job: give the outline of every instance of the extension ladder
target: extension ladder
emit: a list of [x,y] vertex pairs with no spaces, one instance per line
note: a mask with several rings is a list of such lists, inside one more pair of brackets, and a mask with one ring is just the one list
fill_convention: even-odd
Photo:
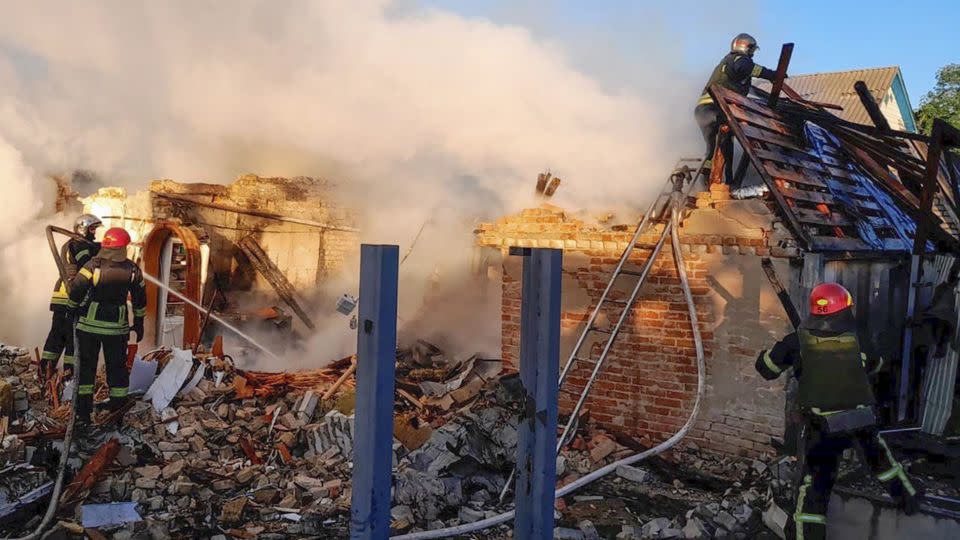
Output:
[[[563,382],[576,365],[592,366],[591,375],[580,392],[575,405],[565,425],[557,444],[557,453],[568,443],[576,429],[579,414],[610,353],[622,327],[628,318],[643,286],[663,246],[671,232],[670,219],[673,211],[682,211],[692,188],[704,174],[703,159],[682,158],[678,161],[660,193],[654,199],[640,220],[611,277],[560,373],[559,392],[575,396],[575,390],[565,389]],[[649,246],[640,245],[641,236],[655,223],[664,223],[664,228],[652,250],[640,267],[639,271],[625,268],[631,256],[638,250],[647,250]],[[605,335],[606,339],[601,354],[595,359],[581,356],[581,351],[590,335]],[[609,330],[596,325],[598,315],[606,308],[620,309],[616,322]],[[621,278],[636,279],[626,300],[611,297],[611,292]],[[503,502],[516,473],[515,468],[500,493],[500,502]],[[692,170],[686,163],[698,163]]]

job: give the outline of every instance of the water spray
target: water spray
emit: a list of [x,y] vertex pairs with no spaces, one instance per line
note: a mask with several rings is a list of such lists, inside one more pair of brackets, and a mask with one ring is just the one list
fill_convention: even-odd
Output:
[[261,344],[257,342],[254,338],[243,332],[212,312],[186,296],[163,283],[157,278],[148,274],[143,272],[143,277],[166,292],[173,295],[211,318],[236,334],[275,360],[280,361],[282,359]]

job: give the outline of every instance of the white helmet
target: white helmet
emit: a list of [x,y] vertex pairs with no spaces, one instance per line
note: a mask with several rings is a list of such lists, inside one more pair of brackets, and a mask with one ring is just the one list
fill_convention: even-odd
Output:
[[74,232],[79,235],[86,236],[93,233],[96,228],[102,226],[101,220],[97,217],[91,214],[81,214],[75,221],[74,228]]
[[756,40],[751,35],[744,33],[740,33],[731,41],[731,52],[746,55],[752,57],[759,48]]

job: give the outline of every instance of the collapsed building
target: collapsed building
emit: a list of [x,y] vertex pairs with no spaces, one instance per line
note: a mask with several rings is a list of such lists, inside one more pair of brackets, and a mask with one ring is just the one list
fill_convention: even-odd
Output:
[[[119,188],[104,188],[82,200],[85,210],[102,218],[106,226],[120,226],[130,231],[133,238],[131,258],[140,261],[144,271],[205,306],[210,305],[228,319],[237,321],[258,320],[288,328],[313,328],[309,304],[317,298],[302,298],[315,292],[324,280],[341,272],[355,256],[360,242],[355,212],[336,203],[334,186],[325,180],[303,177],[286,179],[244,175],[230,184],[180,183],[170,180],[153,181],[148,189],[131,195]],[[147,282],[146,345],[192,348],[201,341],[203,318],[200,311],[174,296],[161,294],[156,284]]]
[[[821,281],[838,281],[854,292],[858,322],[871,350],[891,353],[876,386],[885,424],[896,423],[903,407],[912,419],[933,408],[941,415],[956,402],[950,368],[915,369],[925,364],[899,347],[910,299],[911,253],[922,228],[931,254],[915,304],[923,305],[946,274],[958,247],[958,179],[956,158],[945,156],[929,209],[923,206],[925,142],[889,127],[863,126],[821,107],[830,96],[811,90],[783,97],[777,107],[716,89],[712,90],[741,149],[734,189],[716,183],[684,198],[678,234],[706,359],[706,396],[699,415],[678,447],[559,498],[555,505],[564,538],[783,537],[790,472],[771,442],[784,437],[784,385],[763,381],[753,369],[758,354],[793,325],[773,273],[803,316],[810,288]],[[520,380],[521,263],[508,253],[513,246],[563,249],[561,363],[575,361],[560,391],[560,413],[570,414],[597,369],[596,382],[557,463],[558,486],[567,486],[674,436],[693,412],[698,386],[697,346],[679,276],[663,247],[634,304],[626,299],[668,223],[658,204],[635,243],[636,226],[545,204],[477,227],[478,260],[503,265],[489,275],[500,282],[501,359],[441,350],[423,341],[396,351],[390,527],[397,533],[461,526],[503,516],[496,497],[508,486],[518,444],[518,420],[529,407]],[[253,371],[236,366],[199,309],[149,283],[146,354],[131,361],[145,399],[124,412],[126,427],[86,453],[59,504],[61,528],[75,534],[162,538],[196,535],[221,538],[344,537],[350,528],[351,474],[368,464],[355,462],[356,358],[342,358],[320,370],[284,374]],[[83,199],[84,209],[132,232],[135,257],[147,273],[229,320],[293,333],[313,329],[309,307],[317,286],[352,264],[360,243],[356,212],[338,205],[331,184],[310,178],[262,178],[248,174],[225,186],[158,181],[135,195],[109,187]],[[21,465],[0,472],[0,482],[24,484],[0,514],[3,530],[16,532],[37,522],[25,517],[52,485],[45,476],[70,413],[56,387],[33,370],[28,350],[5,349],[0,369],[19,398],[2,442],[6,458]],[[953,428],[940,424],[924,429],[930,440],[896,440],[896,451],[912,456],[910,474],[931,476],[927,491],[943,500],[927,508],[935,533],[957,531],[956,447],[944,436]],[[867,518],[894,522],[877,533],[901,534],[899,517],[848,468],[841,479],[845,520],[833,521],[834,535],[864,529]],[[900,100],[899,71],[870,91],[909,128]],[[499,539],[509,532],[502,526],[480,534]],[[627,272],[607,289],[622,260]],[[126,517],[102,517],[122,505]],[[582,357],[571,358],[583,333]],[[862,105],[873,122],[877,112]]]

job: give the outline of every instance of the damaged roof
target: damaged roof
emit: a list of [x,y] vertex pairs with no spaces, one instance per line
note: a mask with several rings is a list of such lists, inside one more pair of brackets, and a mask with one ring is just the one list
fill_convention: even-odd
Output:
[[[775,110],[765,102],[718,87],[712,87],[715,101],[726,116],[733,133],[770,191],[770,197],[800,244],[809,251],[836,252],[909,252],[912,248],[919,210],[919,195],[925,168],[925,147],[902,132],[881,132],[876,128],[844,121],[811,103],[781,97]],[[938,198],[948,212],[936,212],[931,218],[935,225],[932,240],[956,244],[956,179],[942,173]]]

